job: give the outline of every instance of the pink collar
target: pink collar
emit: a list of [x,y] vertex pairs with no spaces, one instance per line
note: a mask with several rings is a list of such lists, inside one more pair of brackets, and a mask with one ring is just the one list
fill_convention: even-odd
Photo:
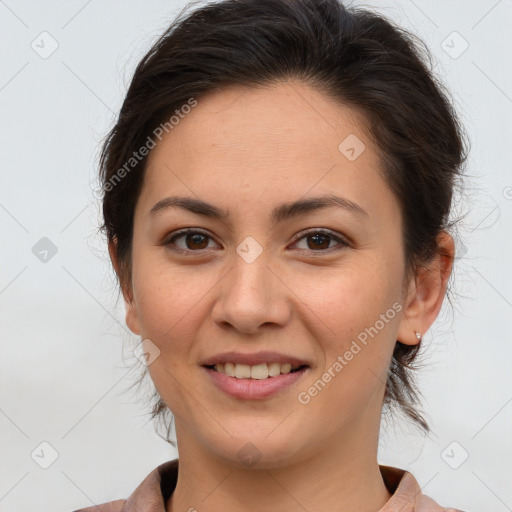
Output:
[[[75,512],[119,512],[165,512],[165,503],[171,495],[175,488],[178,475],[178,458],[164,463],[155,468],[139,485],[127,499],[113,501],[97,506],[81,509]],[[446,509],[441,507],[435,502],[423,494],[419,485],[414,476],[408,471],[393,467],[380,465],[379,467],[385,483],[392,496],[378,512],[462,512],[455,509]]]

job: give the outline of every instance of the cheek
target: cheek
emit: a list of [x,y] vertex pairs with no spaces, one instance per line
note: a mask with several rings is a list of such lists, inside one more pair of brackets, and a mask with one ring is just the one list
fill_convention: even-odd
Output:
[[136,307],[135,312],[140,328],[140,334],[143,339],[148,339],[158,347],[158,356],[147,368],[152,381],[162,399],[175,414],[187,410],[190,398],[186,391],[191,388],[190,380],[193,351],[193,340],[197,338],[197,328],[202,324],[201,317],[205,294],[213,287],[213,277],[196,272],[193,266],[183,267],[172,265],[164,251],[154,247],[148,242],[141,243],[142,237],[139,233],[139,238],[134,242],[132,276],[135,303]]
[[141,327],[141,336],[148,338],[159,348],[159,357],[147,368],[152,380],[161,397],[170,409],[180,418],[190,406],[190,390],[194,388],[192,376],[196,374],[197,357],[195,341],[202,336],[197,332],[204,323],[207,301],[207,293],[214,286],[215,280],[194,272],[191,267],[178,271],[160,263],[143,268],[139,267],[139,274],[136,281],[137,291],[138,314]]
[[197,364],[197,358],[194,352],[194,340],[198,338],[198,331],[205,322],[205,316],[209,313],[204,309],[208,307],[208,294],[215,286],[219,277],[210,270],[200,270],[191,266],[182,268],[173,267],[167,262],[155,262],[140,266],[134,280],[134,287],[136,291],[137,313],[143,337],[151,339],[160,349],[160,356],[166,366],[178,370],[188,364]]
[[[302,310],[308,315],[311,328],[325,340],[331,340],[334,349],[343,348],[344,343],[374,325],[392,306],[399,296],[397,292],[400,283],[395,281],[394,272],[385,264],[367,259],[364,261],[320,273],[303,274],[295,277],[294,282],[291,286],[306,307]],[[379,330],[388,331],[392,318],[386,318],[385,326],[378,323]],[[396,317],[394,309],[388,316]]]
[[[316,340],[321,366],[308,384],[321,389],[322,398],[317,401],[317,407],[329,409],[329,404],[336,404],[342,409],[355,410],[363,406],[377,390],[383,388],[387,377],[387,368],[395,341],[401,307],[397,293],[400,283],[396,279],[396,270],[387,266],[384,260],[371,261],[347,266],[325,274],[321,279],[317,273],[314,284],[306,278],[296,282],[298,296],[303,298],[305,306],[303,312],[313,336]],[[319,378],[328,384],[324,387],[321,383],[315,384]]]

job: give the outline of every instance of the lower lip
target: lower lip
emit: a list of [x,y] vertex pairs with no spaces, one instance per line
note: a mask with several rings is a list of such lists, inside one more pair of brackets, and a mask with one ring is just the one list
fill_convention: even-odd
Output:
[[259,380],[260,379],[241,378],[231,377],[211,369],[203,367],[216,386],[226,394],[239,399],[251,399],[255,400],[269,398],[285,388],[292,385],[304,375],[308,369],[307,367],[295,372]]

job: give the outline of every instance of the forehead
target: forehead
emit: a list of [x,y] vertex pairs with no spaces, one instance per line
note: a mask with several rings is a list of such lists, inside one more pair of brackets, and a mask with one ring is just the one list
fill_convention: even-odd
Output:
[[[248,154],[275,160],[280,156],[289,157],[291,151],[302,152],[316,151],[316,159],[327,159],[331,161],[339,157],[338,144],[351,134],[357,137],[367,145],[371,144],[366,134],[366,126],[363,116],[355,109],[342,104],[301,82],[295,81],[285,81],[252,88],[246,87],[233,87],[208,93],[197,100],[197,105],[173,127],[163,139],[171,139],[184,150],[190,150],[189,158],[199,158],[206,152],[225,152],[232,159],[236,159],[237,155],[245,160]],[[150,158],[157,158],[166,142],[162,142]]]
[[243,197],[252,205],[302,197],[310,192],[315,195],[337,191],[370,209],[377,196],[388,195],[384,200],[393,201],[390,191],[382,178],[381,163],[376,149],[368,136],[364,118],[358,111],[340,103],[301,82],[290,81],[257,88],[235,87],[209,93],[197,99],[197,104],[166,134],[149,155],[141,200],[146,212],[157,201],[166,195],[195,195],[214,203],[221,197],[232,200]]

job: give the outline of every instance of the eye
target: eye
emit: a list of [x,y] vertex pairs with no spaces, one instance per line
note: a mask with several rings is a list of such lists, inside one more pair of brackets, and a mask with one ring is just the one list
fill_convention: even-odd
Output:
[[[208,239],[213,240],[211,236],[206,232],[198,229],[188,228],[180,231],[166,241],[163,245],[169,246],[170,249],[177,252],[200,252],[206,249],[210,249]],[[175,242],[180,239],[184,239],[184,244],[180,245]],[[171,247],[175,245],[175,248]]]
[[306,246],[305,248],[301,248],[301,250],[309,250],[315,252],[324,252],[334,248],[329,246],[332,241],[337,242],[337,246],[334,247],[335,250],[339,249],[339,246],[348,247],[349,243],[344,240],[331,231],[326,229],[316,229],[305,233],[300,236],[295,243],[295,245],[305,239]]
[[[183,253],[192,252],[201,252],[212,248],[209,244],[209,240],[213,240],[211,236],[205,231],[195,228],[187,228],[176,233],[163,244],[169,246],[170,250]],[[330,230],[323,229],[315,229],[298,235],[294,244],[295,245],[304,240],[306,244],[305,248],[298,248],[302,250],[317,252],[331,252],[331,249],[336,250],[343,247],[348,247],[350,244]],[[332,247],[331,243],[336,241],[336,246]],[[177,243],[180,240],[185,243]]]

